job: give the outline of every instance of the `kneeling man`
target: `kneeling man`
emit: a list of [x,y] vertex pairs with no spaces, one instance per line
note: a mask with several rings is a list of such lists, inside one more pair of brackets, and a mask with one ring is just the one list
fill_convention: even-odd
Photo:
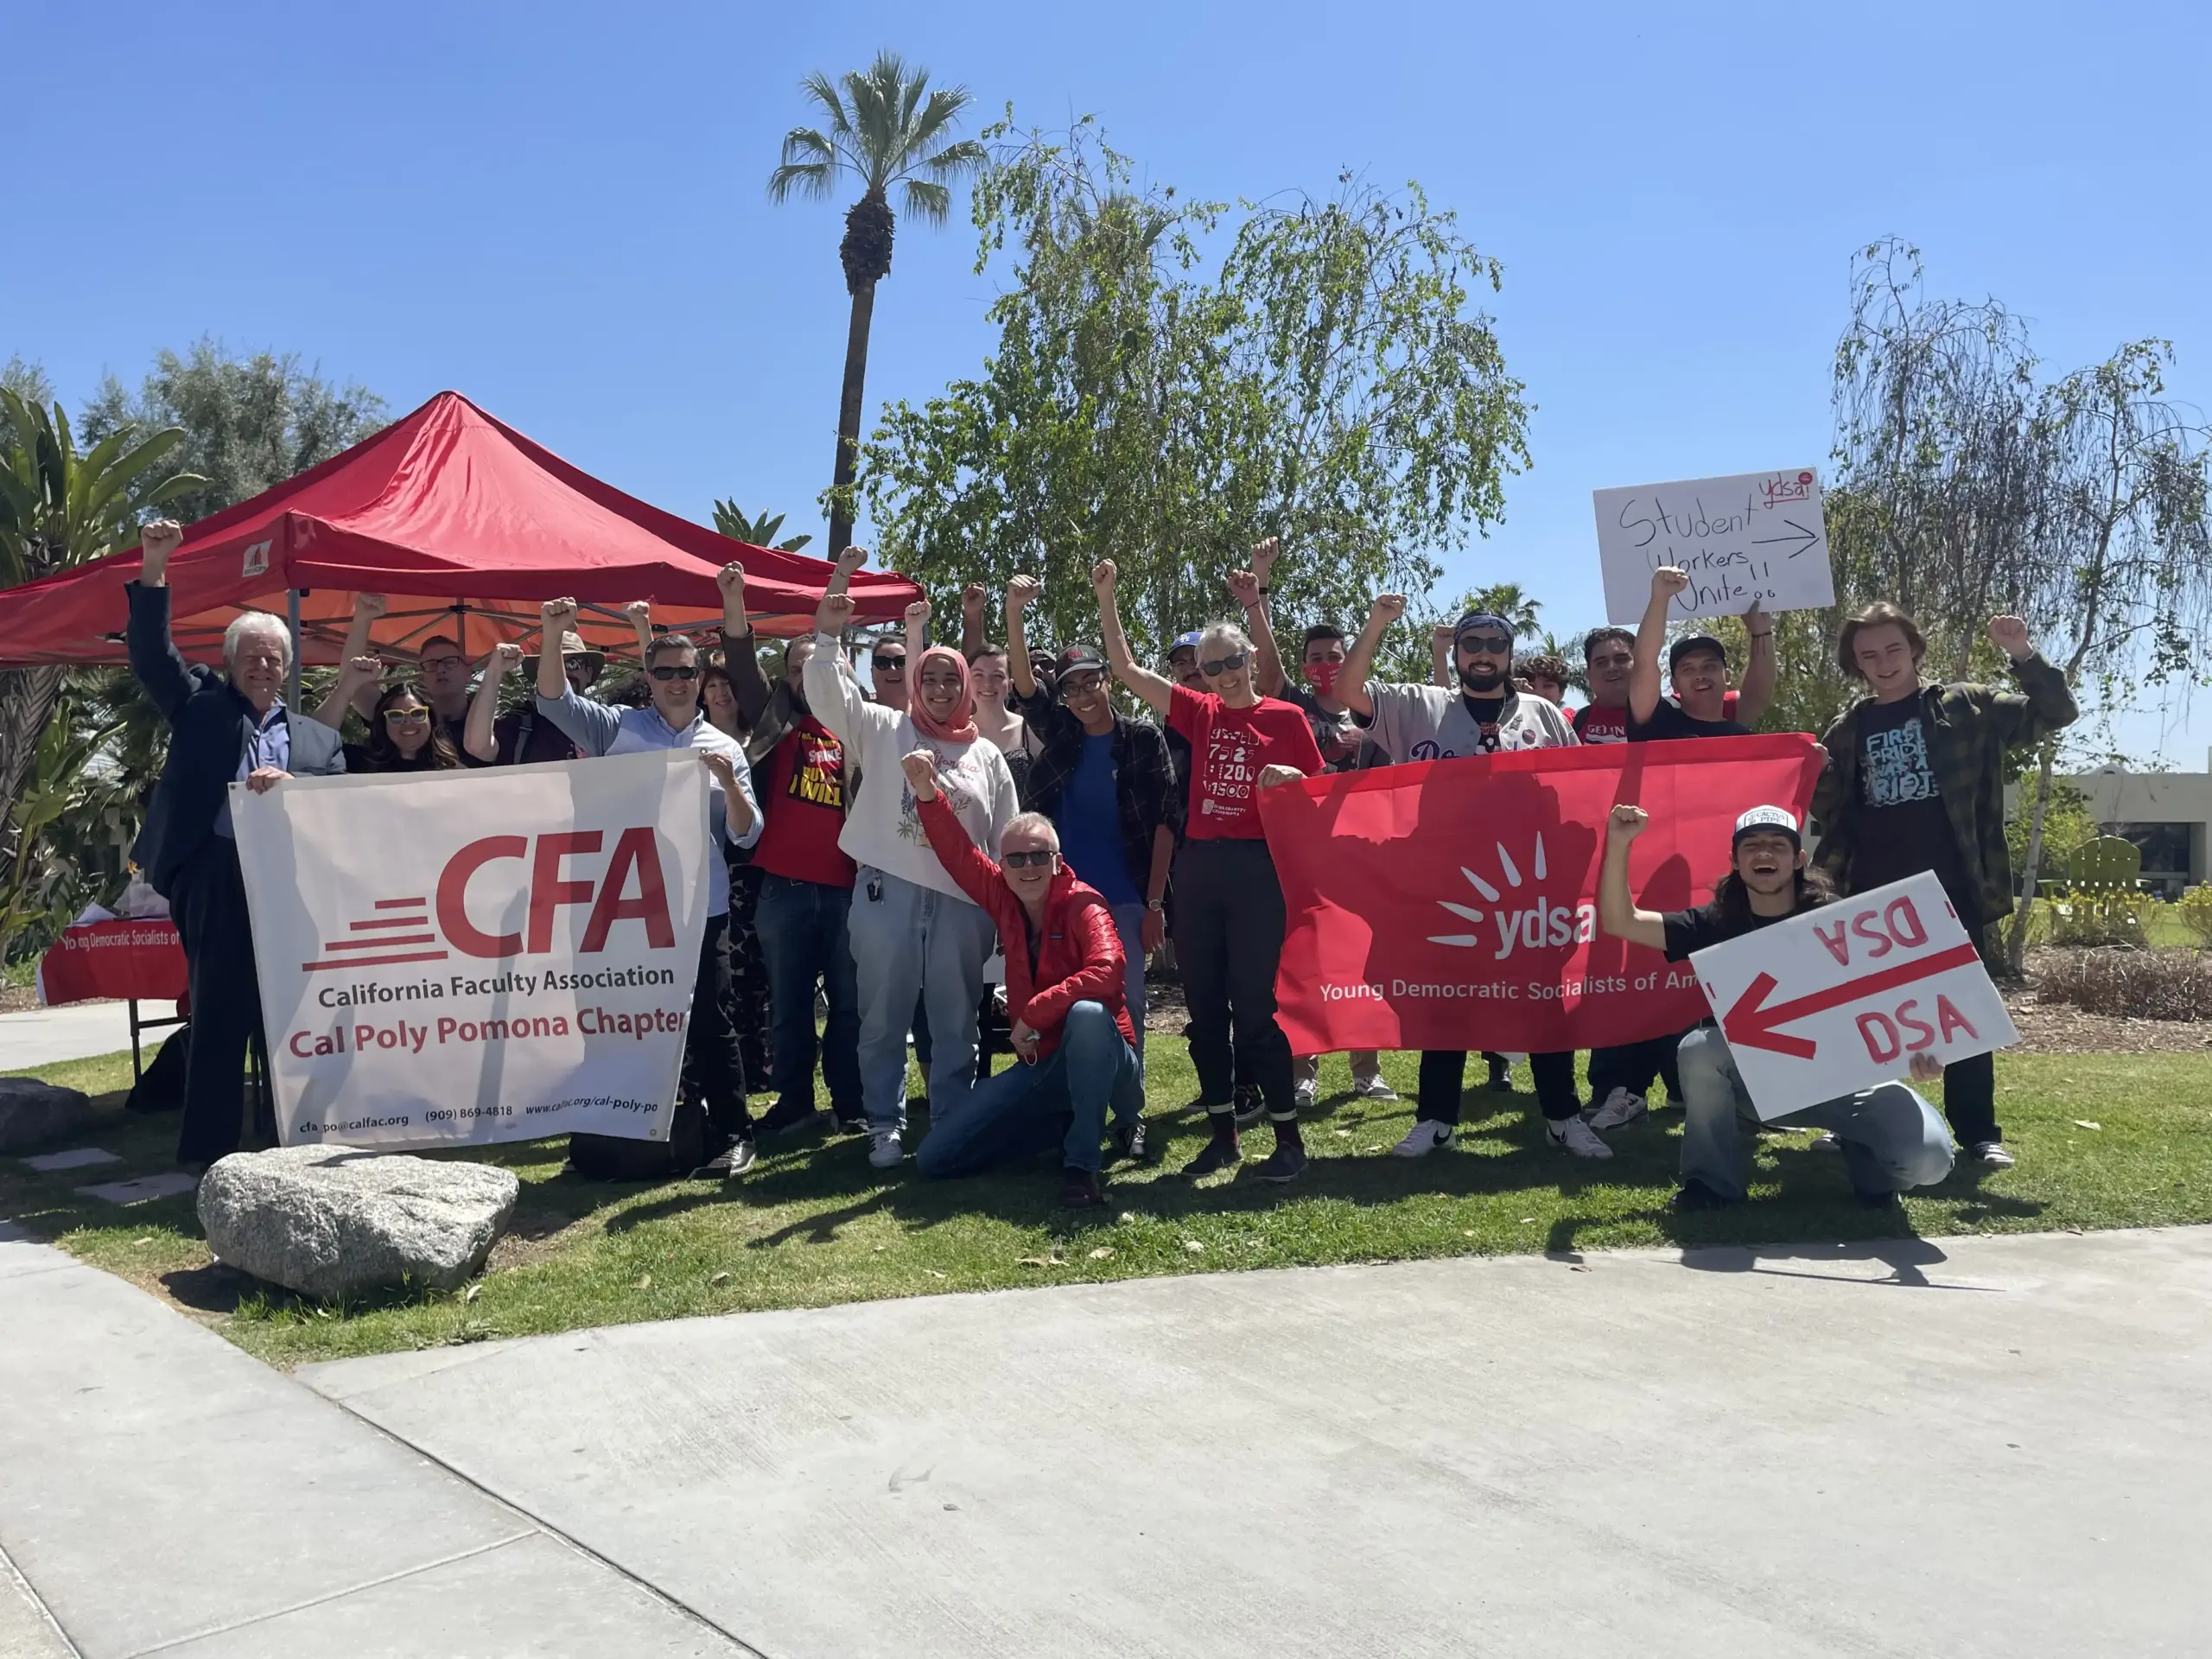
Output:
[[938,787],[933,756],[925,749],[903,757],[902,766],[933,851],[957,886],[995,919],[1004,953],[1012,1045],[1021,1064],[978,1084],[961,1107],[936,1120],[915,1155],[918,1171],[931,1178],[966,1174],[1064,1143],[1064,1204],[1082,1208],[1103,1202],[1101,1146],[1110,1108],[1117,1147],[1127,1158],[1144,1158],[1143,1099],[1133,1028],[1125,1007],[1124,952],[1107,900],[1064,867],[1052,820],[1032,812],[1009,821],[1001,838],[1001,864],[975,846]]
[[[1649,824],[1643,809],[1624,804],[1613,809],[1600,880],[1599,919],[1607,934],[1662,950],[1671,962],[1827,902],[1834,894],[1819,873],[1807,869],[1797,819],[1780,806],[1759,806],[1741,815],[1733,830],[1732,869],[1715,887],[1713,902],[1701,909],[1662,913],[1637,907],[1627,881],[1630,844]],[[1899,1192],[1942,1181],[1954,1166],[1950,1136],[1943,1118],[1913,1090],[1893,1081],[1766,1121],[1777,1126],[1826,1128],[1841,1146],[1854,1195],[1870,1207],[1893,1207]],[[1673,1203],[1678,1211],[1713,1209],[1739,1202],[1746,1194],[1749,1160],[1742,1124],[1758,1121],[1725,1037],[1709,1020],[1681,1039],[1677,1059],[1688,1108],[1681,1166],[1682,1185]],[[1923,1083],[1942,1076],[1941,1065],[1925,1052],[1914,1055],[1910,1075]]]

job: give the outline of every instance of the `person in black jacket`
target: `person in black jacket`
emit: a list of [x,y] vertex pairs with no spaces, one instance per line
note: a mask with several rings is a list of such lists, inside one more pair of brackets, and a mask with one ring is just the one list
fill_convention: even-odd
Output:
[[292,650],[283,621],[265,613],[243,611],[225,632],[226,677],[186,663],[171,641],[167,565],[184,537],[176,523],[162,519],[143,528],[141,577],[129,585],[128,654],[133,674],[172,728],[163,772],[132,855],[156,891],[168,898],[187,960],[192,1026],[178,1160],[188,1166],[203,1166],[238,1148],[243,1139],[241,1082],[248,1044],[263,1049],[262,1019],[243,876],[231,822],[229,785],[237,781],[260,793],[296,774],[337,774],[346,769],[338,733],[288,711],[279,699]]

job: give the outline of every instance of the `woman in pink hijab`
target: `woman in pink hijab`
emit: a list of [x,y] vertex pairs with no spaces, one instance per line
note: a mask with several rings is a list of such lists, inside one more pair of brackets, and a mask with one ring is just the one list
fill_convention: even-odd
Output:
[[[852,610],[843,579],[858,562],[855,550],[843,558],[817,614],[817,648],[804,669],[807,705],[845,748],[845,776],[859,776],[838,844],[858,867],[847,926],[859,994],[861,1092],[871,1139],[870,1163],[881,1170],[899,1166],[905,1148],[908,1031],[920,1000],[932,1039],[926,1088],[933,1116],[958,1110],[972,1085],[984,968],[996,944],[991,916],[961,892],[931,850],[900,764],[904,756],[919,747],[934,755],[940,789],[972,841],[995,855],[1004,830],[1019,810],[1014,781],[1001,753],[976,727],[969,666],[958,652],[940,645],[922,650],[911,666],[906,709],[867,701],[847,666],[842,633]],[[926,615],[917,626],[910,610],[909,651],[926,639]]]

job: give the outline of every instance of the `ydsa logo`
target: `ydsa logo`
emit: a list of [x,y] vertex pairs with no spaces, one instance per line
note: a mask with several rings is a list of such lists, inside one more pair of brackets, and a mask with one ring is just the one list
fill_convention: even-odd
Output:
[[315,972],[447,959],[452,954],[493,959],[552,953],[560,911],[571,907],[587,911],[583,931],[573,948],[578,956],[604,951],[618,924],[637,922],[649,949],[674,949],[676,943],[658,836],[651,825],[619,830],[601,868],[592,869],[583,862],[605,849],[606,834],[597,830],[489,836],[467,843],[446,860],[433,892],[373,899],[367,917],[346,921],[340,938],[323,941],[321,959],[302,963],[302,971]]
[[1539,891],[1519,892],[1531,883],[1541,884],[1548,878],[1548,858],[1541,831],[1535,838],[1529,876],[1503,842],[1494,843],[1497,876],[1495,881],[1463,865],[1460,873],[1490,909],[1440,899],[1436,901],[1446,911],[1475,925],[1477,931],[1430,936],[1429,943],[1456,948],[1491,950],[1494,960],[1504,960],[1519,949],[1560,948],[1592,940],[1596,928],[1596,911],[1591,903],[1554,904]]

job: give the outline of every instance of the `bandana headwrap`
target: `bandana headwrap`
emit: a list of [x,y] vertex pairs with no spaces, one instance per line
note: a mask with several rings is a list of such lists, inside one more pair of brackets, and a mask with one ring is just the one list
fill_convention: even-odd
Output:
[[[922,652],[909,692],[909,715],[918,730],[926,736],[947,742],[968,742],[976,741],[978,733],[973,720],[973,702],[969,664],[960,653],[947,646],[935,645]],[[942,661],[957,668],[959,678],[959,696],[950,719],[939,721],[927,712],[924,681],[931,664]]]
[[1461,636],[1478,630],[1493,628],[1510,640],[1515,637],[1515,630],[1503,618],[1487,613],[1470,612],[1462,615],[1453,626],[1453,637],[1455,644]]

